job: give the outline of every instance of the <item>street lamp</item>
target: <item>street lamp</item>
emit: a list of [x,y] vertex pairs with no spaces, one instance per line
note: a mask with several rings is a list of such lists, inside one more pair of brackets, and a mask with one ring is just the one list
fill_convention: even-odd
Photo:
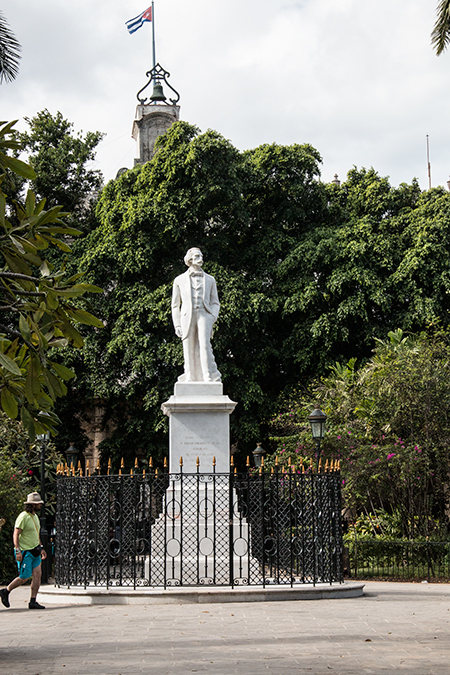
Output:
[[253,452],[254,462],[256,468],[260,468],[262,463],[262,459],[266,452],[262,447],[262,443],[257,443],[257,447],[256,448]]
[[[36,436],[40,449],[40,471],[41,475],[40,480],[40,492],[43,503],[40,510],[40,534],[41,542],[48,556],[48,534],[46,521],[45,500],[46,502],[45,483],[45,453],[49,437],[49,433],[44,433]],[[48,557],[42,563],[42,583],[48,583],[48,567],[47,563]]]
[[327,417],[325,413],[318,408],[317,408],[308,416],[308,420],[311,426],[312,436],[314,441],[315,441],[317,453],[316,470],[318,470],[320,453],[320,446],[321,440],[324,436],[326,427],[326,421]]
[[76,466],[76,462],[78,454],[79,451],[75,448],[72,442],[70,442],[70,446],[69,447],[65,452],[66,460],[69,467],[73,466],[75,470]]

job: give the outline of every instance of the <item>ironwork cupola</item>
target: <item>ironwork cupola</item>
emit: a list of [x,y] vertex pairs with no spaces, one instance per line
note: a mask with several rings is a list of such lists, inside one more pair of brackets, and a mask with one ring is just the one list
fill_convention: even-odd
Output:
[[[132,135],[137,144],[138,156],[135,160],[135,164],[142,164],[152,159],[155,151],[154,146],[158,137],[166,132],[173,123],[179,120],[180,107],[178,104],[180,95],[169,82],[170,73],[158,63],[146,73],[148,81],[137,93],[138,104],[133,125]],[[151,96],[146,96],[146,90],[152,91]],[[168,98],[165,93],[164,88],[169,91]]]

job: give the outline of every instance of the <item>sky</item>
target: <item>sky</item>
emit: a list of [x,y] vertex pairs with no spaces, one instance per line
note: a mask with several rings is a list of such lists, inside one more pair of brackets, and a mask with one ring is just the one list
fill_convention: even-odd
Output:
[[[171,74],[170,82],[180,94],[181,119],[198,126],[200,130],[215,129],[242,151],[266,143],[311,143],[323,157],[322,180],[331,181],[336,173],[342,181],[352,167],[373,167],[395,185],[417,178],[422,189],[428,189],[427,134],[429,138],[432,186],[447,185],[450,175],[450,51],[437,58],[429,43],[438,0],[242,0],[155,0],[156,60]],[[75,131],[101,131],[106,134],[98,149],[94,167],[101,170],[106,181],[114,177],[120,167],[132,167],[137,153],[131,131],[137,103],[136,94],[147,81],[146,73],[152,66],[152,30],[150,22],[130,36],[124,23],[148,8],[151,0],[2,0],[0,7],[22,46],[20,73],[16,81],[0,85],[0,115],[3,120],[19,119],[18,129],[26,130],[24,119],[46,108],[73,121]]]

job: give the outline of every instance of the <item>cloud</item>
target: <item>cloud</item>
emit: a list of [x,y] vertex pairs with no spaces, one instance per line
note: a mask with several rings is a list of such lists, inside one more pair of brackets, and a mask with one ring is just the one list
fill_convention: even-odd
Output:
[[[397,184],[418,175],[422,188],[426,188],[426,133],[430,136],[433,183],[445,184],[450,170],[447,160],[450,139],[448,77],[450,53],[437,58],[429,45],[435,6],[418,0],[379,0],[375,4],[356,0],[258,0],[227,0],[160,0],[155,0],[157,58],[171,74],[171,82],[181,95],[181,117],[205,130],[215,128],[242,150],[267,142],[290,143],[311,142],[324,157],[323,180],[330,180],[336,171],[342,178],[353,165],[373,167]],[[138,0],[79,0],[75,3],[62,3],[58,0],[4,0],[2,8],[24,49],[19,80],[0,88],[3,118],[29,116],[46,107],[52,112],[59,110],[80,129],[108,132],[98,154],[98,165],[110,179],[121,166],[131,166],[136,153],[131,135],[137,92],[146,82],[145,74],[152,64],[150,23],[130,37],[123,23],[147,7]]]

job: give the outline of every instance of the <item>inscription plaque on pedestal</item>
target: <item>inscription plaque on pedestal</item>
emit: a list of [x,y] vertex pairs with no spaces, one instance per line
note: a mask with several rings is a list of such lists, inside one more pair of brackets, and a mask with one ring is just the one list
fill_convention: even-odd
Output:
[[177,383],[172,397],[162,405],[162,411],[170,417],[169,448],[169,473],[177,473],[180,468],[180,457],[183,461],[183,473],[196,473],[198,456],[200,473],[212,471],[214,457],[216,462],[216,473],[228,473],[230,469],[230,453],[229,416],[237,404],[222,394],[222,383],[191,382],[193,383]]

